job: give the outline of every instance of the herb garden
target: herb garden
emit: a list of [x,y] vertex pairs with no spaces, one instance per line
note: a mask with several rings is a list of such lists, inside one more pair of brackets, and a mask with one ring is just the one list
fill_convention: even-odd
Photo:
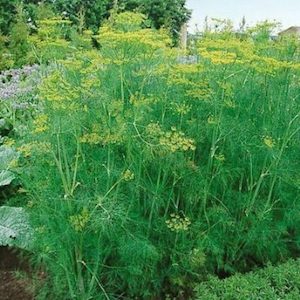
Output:
[[[188,54],[176,48],[166,28],[156,29],[149,27],[145,15],[132,12],[113,13],[95,34],[88,30],[76,31],[68,19],[55,16],[40,19],[34,32],[22,35],[12,52],[0,38],[0,66],[3,70],[0,76],[0,245],[19,248],[31,264],[35,299],[300,299],[299,255],[300,251],[300,71],[299,40],[288,36],[271,41],[268,31],[270,24],[258,25],[240,34],[224,29],[217,32],[206,32],[187,49],[188,53],[197,56],[196,63],[183,63],[179,58]],[[18,29],[25,25],[19,20]]]

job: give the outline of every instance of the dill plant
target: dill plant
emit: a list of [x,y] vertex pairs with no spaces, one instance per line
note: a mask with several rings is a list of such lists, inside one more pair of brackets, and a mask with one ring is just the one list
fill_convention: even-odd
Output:
[[198,64],[184,65],[177,62],[178,50],[169,48],[170,40],[166,32],[141,27],[144,16],[127,13],[115,16],[101,28],[97,37],[102,46],[101,51],[80,49],[66,59],[57,61],[45,76],[38,92],[44,115],[36,115],[27,143],[31,150],[25,161],[23,179],[30,198],[28,206],[36,232],[35,255],[48,273],[49,297],[60,299],[113,299],[118,297],[148,299],[167,296],[190,297],[195,284],[203,279],[208,272],[232,274],[237,271],[246,271],[258,265],[284,260],[298,253],[299,195],[299,177],[297,171],[299,164],[299,69],[298,42],[289,39],[275,42],[255,40],[249,35],[241,39],[230,33],[209,35],[198,42],[197,49],[200,59]]

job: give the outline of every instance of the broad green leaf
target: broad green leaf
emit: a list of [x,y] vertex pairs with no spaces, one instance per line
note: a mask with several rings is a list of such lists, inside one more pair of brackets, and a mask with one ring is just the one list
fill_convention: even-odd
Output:
[[10,165],[14,160],[18,159],[19,155],[15,150],[9,147],[5,146],[1,146],[0,149],[0,187],[8,185],[15,179],[15,175],[8,169],[10,169]]
[[3,170],[1,171],[0,169],[0,187],[3,186],[9,185],[12,181],[14,178],[15,180],[15,175],[10,171]]
[[29,248],[32,240],[33,232],[29,222],[28,216],[26,212],[23,208],[12,207],[2,206],[0,209],[0,246],[15,246],[19,248],[25,249]]
[[14,160],[18,158],[19,155],[18,154],[15,150],[9,147],[5,146],[1,146],[0,149],[0,170],[5,170],[9,168],[9,164]]

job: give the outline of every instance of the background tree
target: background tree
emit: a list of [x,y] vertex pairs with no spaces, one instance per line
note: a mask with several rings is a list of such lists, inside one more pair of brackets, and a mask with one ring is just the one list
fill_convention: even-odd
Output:
[[[128,11],[137,11],[147,15],[153,26],[157,29],[164,27],[170,29],[170,30],[175,42],[177,39],[182,25],[189,20],[191,13],[185,6],[186,0],[120,0],[55,0],[57,1],[49,0],[43,1],[46,3],[52,4],[55,11],[60,14],[66,14],[73,22],[78,23],[78,16],[81,10],[84,9],[86,27],[97,31],[103,20],[109,17],[109,11],[115,6],[117,6],[119,12]],[[25,0],[29,3],[37,3],[37,0]]]
[[191,13],[185,6],[187,0],[117,0],[46,0],[42,1],[36,0],[0,0],[0,31],[5,34],[9,34],[10,26],[15,19],[16,11],[16,5],[23,2],[27,18],[33,20],[40,19],[41,15],[48,15],[51,10],[60,15],[64,15],[69,18],[72,22],[78,25],[82,19],[79,18],[84,14],[86,27],[96,32],[103,21],[109,17],[111,9],[116,5],[119,12],[128,11],[138,11],[148,16],[152,26],[158,29],[162,27],[169,29],[176,43],[182,25],[189,20]]
[[0,32],[1,32],[6,35],[9,33],[9,29],[12,22],[13,22],[15,13],[16,13],[16,5],[18,1],[16,0],[0,0]]
[[55,11],[60,14],[64,14],[74,23],[78,24],[78,17],[84,10],[85,20],[86,26],[92,30],[97,31],[102,21],[109,16],[109,11],[112,7],[112,0],[58,0],[54,1],[50,0],[47,0],[48,3],[52,3]]
[[182,25],[188,21],[191,15],[191,11],[186,8],[186,0],[167,0],[163,1],[159,0],[118,0],[120,10],[128,10],[132,11],[137,10],[148,16],[153,26],[157,29],[164,27],[169,28],[176,44],[180,31]]
[[9,47],[11,53],[15,62],[15,65],[19,67],[26,63],[27,56],[28,50],[29,52],[30,47],[28,39],[29,33],[29,29],[26,20],[26,16],[22,2],[16,6],[17,13],[16,16],[16,22],[12,25],[10,34],[9,39],[10,40]]

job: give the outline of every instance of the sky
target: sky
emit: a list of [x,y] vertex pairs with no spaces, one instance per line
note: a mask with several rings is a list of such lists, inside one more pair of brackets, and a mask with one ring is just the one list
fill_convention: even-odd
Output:
[[272,21],[275,20],[282,23],[282,29],[285,29],[291,26],[300,26],[300,0],[187,0],[187,7],[193,10],[192,18],[189,23],[189,31],[194,33],[196,23],[201,31],[203,28],[205,17],[211,18],[232,19],[236,28],[239,24],[244,16],[245,16],[247,24],[251,26],[260,21],[263,21],[267,19]]

